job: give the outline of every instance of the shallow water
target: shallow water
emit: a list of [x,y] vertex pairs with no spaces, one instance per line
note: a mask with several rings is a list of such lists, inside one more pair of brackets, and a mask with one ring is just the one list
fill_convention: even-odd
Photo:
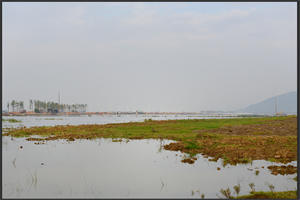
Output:
[[[296,181],[292,180],[296,175],[272,175],[266,167],[274,163],[263,161],[254,161],[252,164],[222,167],[222,161],[212,162],[198,154],[198,160],[192,165],[180,162],[184,154],[178,152],[162,150],[162,145],[172,142],[167,140],[131,140],[127,142],[114,142],[110,139],[80,140],[69,142],[64,140],[48,141],[44,144],[37,145],[32,141],[27,141],[23,138],[12,138],[7,136],[2,138],[3,172],[2,170],[3,198],[69,198],[95,198],[126,197],[153,198],[157,197],[166,198],[199,198],[201,193],[207,198],[217,198],[221,188],[230,187],[233,193],[233,186],[240,183],[241,187],[241,194],[248,194],[250,190],[248,183],[254,182],[256,190],[269,191],[268,184],[273,184],[276,191],[295,190],[297,186]],[[260,171],[259,175],[255,175],[255,167]],[[290,163],[296,166],[296,162]],[[222,168],[218,172],[217,167]]]
[[230,116],[225,117],[225,116],[216,117],[199,115],[94,115],[90,116],[84,115],[79,116],[3,116],[3,119],[9,119],[13,118],[21,121],[20,123],[11,123],[7,121],[3,121],[2,126],[3,128],[16,127],[20,127],[24,126],[28,127],[37,126],[45,126],[66,125],[70,125],[91,124],[101,124],[114,123],[137,122],[141,122],[147,119],[158,120],[181,119],[199,119],[222,118],[229,118]]

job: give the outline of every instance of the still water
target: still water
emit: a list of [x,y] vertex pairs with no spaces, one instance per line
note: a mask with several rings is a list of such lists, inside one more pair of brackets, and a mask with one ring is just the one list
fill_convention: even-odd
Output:
[[[141,122],[147,119],[158,120],[181,119],[208,119],[217,117],[198,115],[94,115],[90,116],[84,115],[79,116],[4,116],[3,119],[13,119],[20,120],[20,123],[10,123],[6,121],[3,122],[3,128],[14,127],[19,127],[24,126],[28,127],[37,126],[46,126],[65,125],[69,125],[92,124],[99,124],[116,123],[137,122]],[[217,118],[225,118],[225,116],[221,116]],[[231,116],[226,116],[227,119]]]
[[[252,164],[222,167],[222,159],[212,163],[201,155],[197,155],[198,160],[193,164],[182,163],[181,161],[185,154],[178,152],[163,150],[162,146],[171,142],[170,140],[134,140],[118,142],[114,142],[110,139],[78,140],[71,142],[64,140],[48,141],[44,144],[37,145],[32,141],[27,141],[23,138],[2,137],[2,172],[3,198],[10,198],[109,198],[129,197],[140,198],[200,198],[201,193],[207,198],[217,198],[222,196],[219,191],[228,187],[233,191],[232,187],[240,182],[241,188],[240,194],[248,194],[250,190],[249,183],[254,183],[256,190],[269,191],[268,184],[273,184],[276,191],[296,190],[297,184],[293,179],[296,175],[272,175],[266,167],[274,163],[263,161],[253,161]],[[49,125],[57,121],[38,119],[42,117],[23,117],[22,124],[26,126],[36,125]],[[107,123],[122,122],[115,119],[111,121],[95,116],[100,123]],[[75,124],[80,122],[70,119],[58,120]],[[92,118],[86,117],[86,124]],[[259,174],[255,175],[255,170],[260,170]],[[296,166],[296,161],[289,164]],[[96,123],[95,119],[90,123]],[[81,118],[71,117],[80,120]],[[217,170],[218,166],[222,170]]]

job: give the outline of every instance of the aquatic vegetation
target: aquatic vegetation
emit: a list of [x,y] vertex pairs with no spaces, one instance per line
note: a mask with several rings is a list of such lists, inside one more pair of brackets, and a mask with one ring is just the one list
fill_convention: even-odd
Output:
[[3,119],[2,117],[2,121],[5,122],[6,121],[12,123],[19,123],[23,121],[12,118],[8,119]]
[[158,152],[161,153],[164,145],[163,144],[161,139],[160,142]]
[[269,192],[259,191],[257,192],[251,192],[250,194],[236,197],[238,199],[296,199],[297,197],[297,191],[289,191],[273,192]]
[[37,145],[41,144],[45,144],[45,142],[35,142],[33,143]]
[[271,192],[275,192],[274,191],[275,186],[272,184],[268,184],[268,186]]
[[250,183],[249,185],[251,189],[250,194],[246,195],[239,196],[240,190],[240,184],[236,185],[233,187],[235,191],[236,195],[236,197],[233,196],[232,197],[230,188],[225,189],[221,189],[220,192],[223,196],[224,197],[228,199],[295,199],[297,195],[297,191],[287,191],[275,192],[274,189],[275,188],[274,185],[270,184],[268,184],[269,188],[270,188],[270,192],[258,191],[257,193],[254,188],[255,187],[254,183]]
[[161,183],[161,187],[160,191],[162,191],[162,189],[163,189],[165,185],[161,178],[160,179]]
[[239,183],[238,185],[236,185],[233,187],[237,196],[239,195],[241,186],[240,185]]
[[112,142],[122,142],[122,139],[112,139]]
[[292,174],[297,173],[297,167],[290,165],[285,166],[285,165],[278,166],[274,165],[266,167],[271,171],[271,174],[275,175],[282,174],[280,175]]
[[197,193],[203,198],[204,198],[204,194],[200,195],[200,190],[194,190],[196,191],[192,190],[192,196],[196,195],[194,194]]
[[[223,165],[227,164],[248,163],[254,160],[271,160],[275,162],[287,163],[297,159],[297,118],[294,116],[281,116],[279,117],[241,118],[214,119],[167,120],[162,121],[150,120],[145,120],[145,122],[135,122],[114,124],[96,125],[80,125],[74,126],[68,125],[62,126],[44,127],[19,128],[11,130],[4,134],[15,137],[26,137],[30,141],[36,141],[66,139],[70,141],[77,139],[109,138],[118,139],[122,138],[127,139],[168,139],[177,141],[163,146],[165,150],[178,151],[189,154],[193,156],[199,153],[210,157],[214,160],[223,159]],[[30,136],[40,136],[34,138]],[[260,134],[257,133],[259,129]]]
[[256,170],[255,173],[256,176],[259,175],[260,171],[258,170]]
[[150,119],[144,119],[144,122],[152,122],[152,121],[151,117]]
[[192,164],[196,161],[194,160],[197,160],[197,158],[185,158],[182,160],[180,161],[184,163]]
[[44,118],[44,120],[64,120],[61,118]]
[[225,189],[221,189],[220,192],[224,197],[228,199],[232,199],[234,197],[231,196],[231,192],[230,188],[226,188],[228,189],[223,190]]
[[250,183],[249,186],[251,188],[251,192],[255,192],[255,184],[254,183]]

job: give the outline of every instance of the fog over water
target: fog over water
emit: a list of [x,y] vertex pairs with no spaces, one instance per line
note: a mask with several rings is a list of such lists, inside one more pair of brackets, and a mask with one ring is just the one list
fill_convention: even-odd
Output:
[[284,3],[106,3],[102,2],[92,3],[16,3],[4,2],[3,10],[3,109],[11,99],[24,100],[27,107],[29,99],[37,99],[57,102],[59,90],[61,94],[61,102],[69,104],[76,103],[87,103],[89,111],[170,111],[233,110],[241,108],[273,96],[296,90],[296,2]]

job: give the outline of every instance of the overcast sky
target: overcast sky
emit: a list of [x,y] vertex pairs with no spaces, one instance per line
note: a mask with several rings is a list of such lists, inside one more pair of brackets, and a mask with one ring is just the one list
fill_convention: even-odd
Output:
[[296,2],[288,3],[106,3],[15,3],[3,2],[3,106],[12,99],[23,100],[27,107],[29,99],[35,99],[57,101],[60,90],[62,103],[87,103],[89,111],[172,111],[233,110],[241,108],[273,96],[297,90],[296,39]]

